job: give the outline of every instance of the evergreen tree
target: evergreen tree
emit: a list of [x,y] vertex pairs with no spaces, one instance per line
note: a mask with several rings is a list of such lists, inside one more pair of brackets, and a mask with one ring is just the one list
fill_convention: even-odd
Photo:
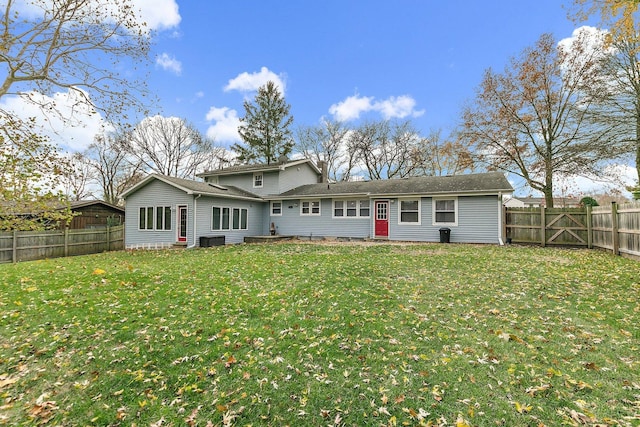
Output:
[[293,121],[293,116],[289,115],[290,107],[273,82],[269,81],[266,85],[259,88],[253,102],[245,101],[244,106],[246,114],[241,120],[242,124],[238,127],[238,131],[245,144],[235,144],[230,148],[238,154],[238,160],[244,163],[265,163],[270,164],[276,162],[280,157],[288,155],[292,151],[294,144],[292,133],[289,128]]

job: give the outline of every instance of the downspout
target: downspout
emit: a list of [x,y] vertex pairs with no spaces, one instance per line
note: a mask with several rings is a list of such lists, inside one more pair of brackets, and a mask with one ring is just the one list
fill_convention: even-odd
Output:
[[502,233],[503,233],[503,218],[502,220],[503,213],[502,192],[498,192],[498,203],[499,207],[498,212],[498,223],[499,229],[498,227],[499,232],[498,237],[500,247],[501,246],[505,245],[504,244]]
[[196,247],[197,237],[197,201],[202,195],[203,194],[199,194],[194,198],[193,213],[193,243],[192,245],[187,247],[187,249],[190,249]]

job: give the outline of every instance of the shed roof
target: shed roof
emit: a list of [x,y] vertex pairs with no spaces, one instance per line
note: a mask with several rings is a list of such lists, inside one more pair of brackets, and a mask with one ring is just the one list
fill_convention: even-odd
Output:
[[495,194],[502,192],[509,193],[513,192],[513,188],[503,174],[499,172],[482,173],[448,176],[422,177],[414,177],[399,179],[329,183],[303,185],[281,194],[278,198],[286,199],[302,197],[316,197],[360,195],[373,196],[431,195],[450,195],[490,193]]

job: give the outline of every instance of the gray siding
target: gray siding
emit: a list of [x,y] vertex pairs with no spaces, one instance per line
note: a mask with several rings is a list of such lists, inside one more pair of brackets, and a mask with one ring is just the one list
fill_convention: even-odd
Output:
[[399,214],[399,202],[394,199],[394,204],[390,205],[389,240],[395,240],[439,242],[440,228],[447,227],[451,229],[450,242],[465,243],[499,243],[499,235],[500,229],[498,213],[499,205],[497,196],[476,196],[472,197],[458,197],[458,221],[456,226],[444,225],[433,225],[433,198],[421,198],[421,225],[400,225],[398,220]]
[[[264,234],[264,207],[265,203],[220,198],[202,197],[197,202],[196,233],[198,237],[196,244],[199,245],[199,236],[218,236],[225,235],[225,244],[244,243],[244,237],[260,235]],[[247,230],[212,230],[213,206],[219,207],[240,208],[246,208],[248,212]]]
[[[159,180],[154,180],[145,186],[132,194],[126,199],[125,244],[126,248],[145,247],[170,246],[177,242],[177,205],[187,205],[188,212],[187,244],[192,246],[193,240],[191,226],[193,219],[193,197]],[[170,206],[172,214],[172,230],[139,230],[139,207],[155,207],[157,206]]]
[[[279,185],[277,193],[283,193],[299,186],[307,184],[313,184],[318,182],[318,175],[307,162],[299,165],[286,168],[285,170],[280,172],[279,177]],[[270,194],[276,194],[275,192]]]
[[[333,199],[322,199],[321,204],[321,216],[300,216],[300,200],[283,201],[282,216],[269,216],[269,221],[276,225],[278,234],[298,236],[369,238],[373,236],[374,218],[373,199],[370,205],[371,218],[332,218]],[[445,226],[451,229],[451,242],[480,243],[499,243],[498,237],[500,230],[498,212],[499,206],[497,196],[480,196],[476,197],[458,197],[458,222],[456,226]],[[439,242],[441,225],[433,225],[432,198],[421,198],[421,225],[399,224],[399,199],[390,199],[389,220],[389,240],[408,241]]]
[[282,235],[301,236],[310,237],[314,236],[329,237],[342,237],[365,238],[370,237],[371,229],[371,218],[333,218],[332,205],[332,199],[323,199],[321,202],[320,216],[308,216],[300,214],[300,200],[287,200],[283,201],[282,216],[269,216],[270,221],[276,225],[278,234]]
[[273,195],[279,193],[279,171],[270,171],[268,172],[263,172],[263,186],[258,188],[253,188],[253,181],[254,173],[252,172],[242,174],[230,175],[223,175],[218,177],[218,183],[221,185],[228,185],[237,187],[254,194],[261,196]]

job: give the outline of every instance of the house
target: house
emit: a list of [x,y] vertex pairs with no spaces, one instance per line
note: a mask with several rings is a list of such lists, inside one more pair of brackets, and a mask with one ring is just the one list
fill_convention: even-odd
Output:
[[[528,207],[526,208],[546,206],[545,197],[512,197],[505,201],[504,206],[507,207]],[[570,197],[554,197],[554,207],[561,208],[571,208],[580,207],[580,202],[578,199]]]
[[152,174],[123,193],[126,203],[126,248],[169,247],[177,243],[197,247],[202,236],[224,236],[225,243],[242,243],[245,237],[267,235],[273,230],[280,235],[307,237],[325,237],[435,242],[440,240],[440,228],[449,228],[451,242],[502,243],[502,197],[512,193],[513,189],[503,174],[498,172],[439,177],[417,177],[401,179],[329,183],[326,179],[326,169],[306,159],[267,165],[245,165],[204,172],[198,175],[205,181],[188,180]]

